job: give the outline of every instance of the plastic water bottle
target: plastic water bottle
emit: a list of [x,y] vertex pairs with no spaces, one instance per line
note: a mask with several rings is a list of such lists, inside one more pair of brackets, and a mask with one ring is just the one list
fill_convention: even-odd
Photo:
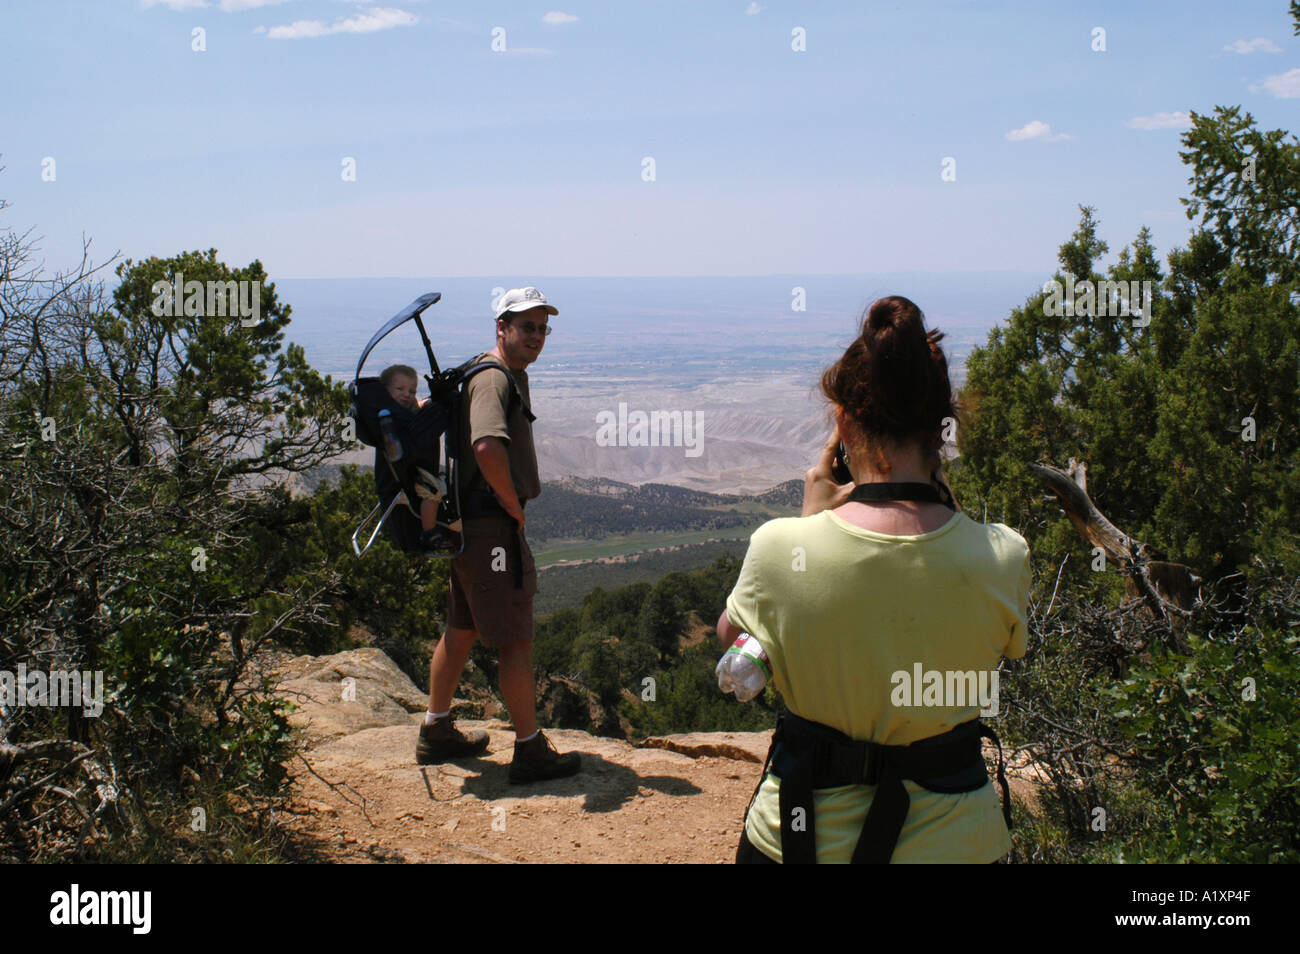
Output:
[[389,460],[395,462],[401,459],[403,454],[401,443],[397,436],[393,418],[389,409],[381,409],[378,415],[379,425],[385,445],[385,452]]
[[758,640],[750,634],[741,633],[719,661],[715,670],[720,690],[725,693],[734,692],[738,702],[748,702],[758,695],[771,677],[771,666]]

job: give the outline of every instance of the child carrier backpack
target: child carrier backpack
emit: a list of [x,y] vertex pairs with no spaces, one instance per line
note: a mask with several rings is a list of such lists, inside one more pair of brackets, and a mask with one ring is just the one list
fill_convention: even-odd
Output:
[[[509,382],[511,403],[519,402],[530,422],[534,420],[505,365],[497,361],[472,359],[446,371],[440,369],[420,315],[441,298],[440,292],[423,294],[382,326],[363,349],[349,393],[353,401],[350,410],[358,440],[376,449],[374,470],[378,503],[352,534],[353,550],[360,559],[382,532],[400,550],[444,558],[456,557],[464,551],[466,541],[462,521],[459,450],[463,400],[468,382],[479,372],[494,368],[504,371]],[[429,400],[415,412],[395,401],[378,377],[362,377],[362,369],[371,350],[388,334],[410,320],[418,327],[431,369],[425,377],[430,389]],[[433,500],[437,507],[437,523],[442,543],[435,549],[424,548],[419,506],[422,499]],[[363,547],[358,540],[377,517]]]

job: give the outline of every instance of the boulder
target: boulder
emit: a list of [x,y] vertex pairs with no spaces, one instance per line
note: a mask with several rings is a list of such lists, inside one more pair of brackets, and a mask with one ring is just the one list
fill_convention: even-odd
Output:
[[427,708],[427,698],[381,649],[366,647],[318,657],[301,656],[288,659],[279,666],[276,694],[293,702],[298,707],[290,716],[291,724],[304,729],[312,742],[349,735],[365,729],[393,726],[409,726],[412,713],[424,713]]

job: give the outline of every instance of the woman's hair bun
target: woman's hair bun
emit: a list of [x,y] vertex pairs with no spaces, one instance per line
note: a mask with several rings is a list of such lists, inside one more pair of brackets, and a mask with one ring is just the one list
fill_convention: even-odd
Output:
[[872,303],[863,318],[861,336],[850,345],[838,362],[824,372],[821,384],[826,398],[843,408],[866,436],[879,467],[885,461],[879,446],[883,440],[898,444],[920,442],[932,465],[936,466],[944,417],[956,417],[946,359],[939,344],[943,333],[925,329],[924,316],[917,305],[903,296],[887,296]]
[[871,306],[865,325],[865,329],[877,331],[890,326],[893,318],[893,310],[888,303],[889,299],[881,299]]

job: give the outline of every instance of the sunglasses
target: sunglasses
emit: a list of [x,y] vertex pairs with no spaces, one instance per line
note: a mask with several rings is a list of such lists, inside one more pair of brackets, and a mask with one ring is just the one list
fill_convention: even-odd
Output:
[[546,323],[538,324],[529,321],[524,323],[515,324],[524,334],[529,335],[539,333],[544,336],[548,336],[553,332],[553,327]]

